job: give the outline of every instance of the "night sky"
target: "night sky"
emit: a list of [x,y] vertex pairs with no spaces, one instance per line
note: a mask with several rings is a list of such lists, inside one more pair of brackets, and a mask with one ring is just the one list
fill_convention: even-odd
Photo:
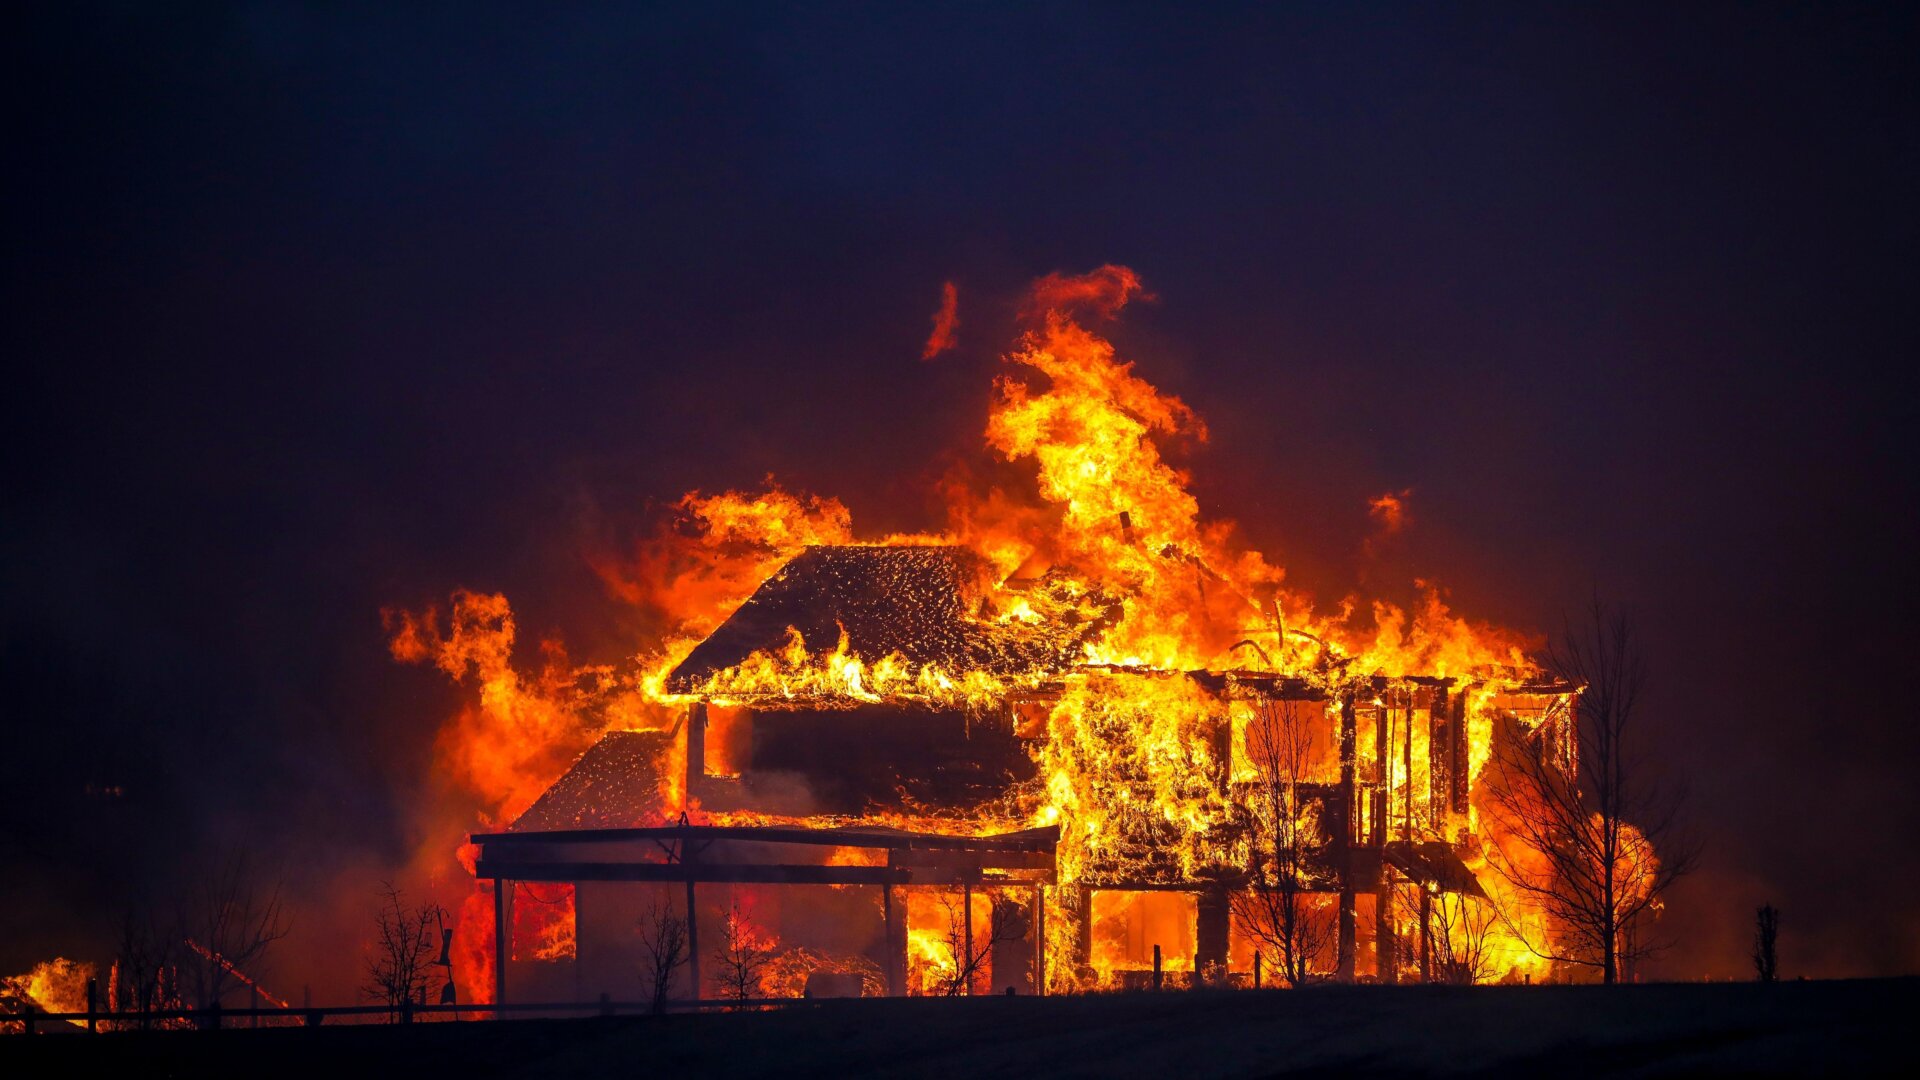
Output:
[[[976,447],[1020,292],[1037,275],[1125,263],[1158,298],[1130,310],[1114,336],[1143,376],[1194,405],[1213,437],[1179,452],[1202,500],[1324,598],[1439,581],[1464,614],[1542,634],[1595,591],[1636,610],[1654,671],[1649,746],[1687,786],[1704,866],[1673,898],[1663,976],[1742,976],[1753,907],[1780,906],[1785,977],[1920,972],[1920,708],[1910,691],[1920,636],[1915,487],[1916,9],[1688,5],[1605,9],[1031,5],[634,8],[62,3],[14,11],[8,35],[7,454],[0,528],[0,975],[58,954],[102,960],[129,897],[167,894],[215,851],[240,842],[281,859],[300,904],[280,972],[343,999],[353,972],[299,966],[420,842],[410,809],[432,785],[432,735],[463,697],[435,673],[391,662],[378,613],[469,587],[508,594],[527,637],[554,632],[583,660],[615,662],[639,645],[634,614],[607,596],[586,558],[627,542],[683,491],[782,483],[843,498],[865,532],[938,525],[930,486],[959,450]],[[1369,496],[1411,488],[1409,529],[1364,557]],[[946,280],[959,288],[959,348],[924,364],[919,354]]]

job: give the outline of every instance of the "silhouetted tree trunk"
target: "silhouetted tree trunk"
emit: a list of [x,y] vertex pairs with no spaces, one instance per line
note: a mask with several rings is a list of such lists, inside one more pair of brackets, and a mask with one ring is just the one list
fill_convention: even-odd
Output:
[[656,894],[650,899],[649,906],[639,923],[639,933],[642,955],[642,974],[650,993],[651,1011],[656,1014],[665,1013],[676,971],[687,964],[690,957],[688,927],[685,919],[674,912],[670,902]]
[[1757,910],[1752,956],[1758,981],[1769,983],[1777,980],[1777,964],[1776,949],[1779,921],[1779,911],[1770,904],[1766,904]]
[[1507,922],[1534,953],[1558,962],[1595,968],[1607,984],[1619,981],[1622,966],[1664,947],[1644,933],[1642,919],[1654,916],[1670,886],[1693,867],[1698,851],[1677,832],[1681,795],[1664,791],[1649,774],[1636,740],[1647,671],[1630,619],[1595,600],[1584,620],[1570,623],[1549,652],[1549,667],[1565,682],[1585,689],[1574,699],[1573,714],[1529,732],[1515,724],[1497,744],[1486,772],[1486,790],[1499,827],[1490,831],[1490,863],[1514,888],[1520,901],[1543,910],[1552,924],[1552,940],[1541,940],[1509,912]]

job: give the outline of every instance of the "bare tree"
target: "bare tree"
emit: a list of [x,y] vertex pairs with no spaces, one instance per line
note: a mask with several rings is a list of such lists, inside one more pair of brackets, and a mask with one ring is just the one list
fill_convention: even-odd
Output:
[[967,920],[968,914],[965,894],[944,893],[939,899],[947,914],[947,942],[955,962],[953,972],[940,978],[937,985],[942,996],[973,995],[981,975],[988,971],[992,952],[997,944],[1022,939],[1028,931],[1026,922],[1015,905],[1007,903],[994,903],[989,895],[980,897],[989,907],[988,929],[985,935],[970,934]]
[[281,899],[281,885],[276,876],[270,885],[263,885],[247,851],[235,847],[220,858],[219,863],[193,885],[181,914],[182,937],[192,955],[185,967],[188,988],[199,1008],[222,1006],[226,993],[241,982],[240,972],[256,979],[273,944],[288,935],[289,926]]
[[652,1013],[664,1014],[677,970],[687,964],[690,958],[687,921],[673,911],[671,903],[656,894],[650,898],[648,909],[639,921],[638,930],[642,955],[642,974],[649,989]]
[[[174,935],[160,929],[145,904],[133,904],[124,912],[119,940],[109,979],[107,1007],[113,1011],[146,1014],[156,1010],[177,1007],[177,990],[169,984],[177,975]],[[142,1030],[151,1027],[152,1020],[143,1017],[137,1024]]]
[[1486,789],[1497,826],[1489,830],[1489,864],[1511,884],[1519,900],[1545,914],[1552,928],[1547,940],[1509,911],[1503,918],[1531,951],[1553,961],[1597,969],[1607,984],[1618,982],[1622,969],[1664,946],[1641,932],[1642,921],[1658,911],[1670,886],[1693,867],[1698,850],[1677,831],[1682,796],[1660,788],[1636,740],[1647,671],[1630,618],[1596,600],[1583,620],[1570,622],[1549,653],[1550,668],[1565,682],[1580,689],[1567,715],[1528,732],[1519,725],[1507,726],[1488,767]]
[[1758,909],[1756,913],[1756,924],[1753,947],[1751,954],[1758,980],[1767,983],[1777,981],[1777,963],[1776,948],[1779,923],[1779,911],[1769,903]]
[[760,995],[763,975],[773,956],[773,952],[758,928],[754,926],[737,904],[731,905],[721,925],[721,941],[713,955],[718,967],[714,978],[715,984],[723,996],[739,1001],[745,1001]]
[[376,936],[367,958],[367,980],[361,991],[369,999],[383,1002],[396,1013],[406,1004],[425,1002],[430,986],[440,934],[447,918],[444,909],[432,902],[408,906],[401,891],[388,882],[382,882],[383,901],[376,911]]
[[1501,920],[1490,900],[1455,892],[1428,892],[1424,887],[1394,889],[1393,902],[1400,922],[1419,926],[1428,952],[1429,980],[1454,985],[1473,985],[1492,977],[1494,969],[1490,932]]
[[1301,791],[1314,757],[1314,716],[1300,702],[1261,700],[1246,727],[1245,750],[1255,770],[1254,815],[1257,841],[1247,889],[1231,893],[1229,904],[1235,920],[1269,961],[1268,965],[1287,986],[1301,987],[1316,977],[1335,935],[1312,894],[1322,863],[1324,839]]

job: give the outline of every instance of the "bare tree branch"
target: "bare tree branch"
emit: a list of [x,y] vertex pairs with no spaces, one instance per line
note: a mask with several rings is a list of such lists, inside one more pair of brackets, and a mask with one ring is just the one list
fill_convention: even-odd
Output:
[[361,992],[370,999],[384,1002],[390,1008],[390,1017],[401,1009],[404,1003],[424,1003],[429,992],[440,931],[446,923],[446,911],[438,905],[430,902],[411,907],[406,904],[402,892],[389,882],[382,882],[384,900],[376,913],[377,933],[367,960],[367,981]]
[[773,956],[773,951],[762,935],[736,903],[730,907],[721,925],[721,941],[713,956],[718,966],[714,980],[722,995],[742,1002],[761,995],[763,975]]
[[1308,712],[1313,707],[1299,702],[1261,700],[1246,726],[1245,751],[1257,774],[1254,803],[1256,849],[1247,889],[1229,894],[1232,915],[1286,986],[1299,987],[1316,978],[1336,934],[1321,904],[1312,893],[1324,856],[1324,837],[1300,790],[1313,763],[1315,717]]
[[650,994],[651,1009],[657,1015],[665,1012],[676,971],[690,961],[688,925],[685,919],[674,912],[670,902],[655,893],[640,920],[638,929],[642,954],[642,975]]
[[198,945],[194,961],[186,964],[188,988],[199,1008],[223,1005],[225,995],[239,983],[233,970],[247,971],[257,980],[272,945],[286,936],[290,929],[283,906],[279,879],[263,887],[246,850],[236,848],[224,855],[217,866],[198,880],[190,892],[180,918],[182,939]]
[[1647,671],[1630,618],[1595,599],[1584,620],[1571,621],[1549,651],[1548,663],[1558,677],[1580,690],[1568,712],[1530,729],[1511,723],[1497,736],[1484,787],[1497,826],[1489,831],[1489,864],[1512,886],[1520,901],[1545,915],[1551,930],[1547,938],[1512,911],[1501,913],[1506,924],[1535,954],[1560,963],[1594,968],[1611,984],[1641,959],[1665,946],[1639,932],[1658,912],[1671,885],[1694,866],[1698,849],[1678,833],[1683,794],[1662,789],[1642,756],[1637,736]]

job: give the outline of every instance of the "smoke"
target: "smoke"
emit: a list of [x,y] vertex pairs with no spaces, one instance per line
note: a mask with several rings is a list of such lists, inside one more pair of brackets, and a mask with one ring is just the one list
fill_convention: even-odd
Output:
[[944,352],[953,349],[957,342],[956,333],[958,325],[957,306],[957,287],[953,281],[943,283],[941,304],[934,316],[932,330],[921,355],[922,360],[930,360]]
[[1047,274],[1036,281],[1021,312],[1022,319],[1036,322],[1051,314],[1069,315],[1083,310],[1104,319],[1113,319],[1132,299],[1153,300],[1152,294],[1145,292],[1137,274],[1127,267],[1108,264],[1084,275],[1063,275],[1057,272]]
[[[1397,492],[1389,491],[1368,499],[1368,515],[1372,523],[1372,530],[1362,543],[1363,562],[1371,563],[1384,552],[1389,541],[1403,533],[1412,522],[1408,503],[1413,493],[1413,488],[1404,488]],[[1366,569],[1363,565],[1362,572],[1364,578]]]

